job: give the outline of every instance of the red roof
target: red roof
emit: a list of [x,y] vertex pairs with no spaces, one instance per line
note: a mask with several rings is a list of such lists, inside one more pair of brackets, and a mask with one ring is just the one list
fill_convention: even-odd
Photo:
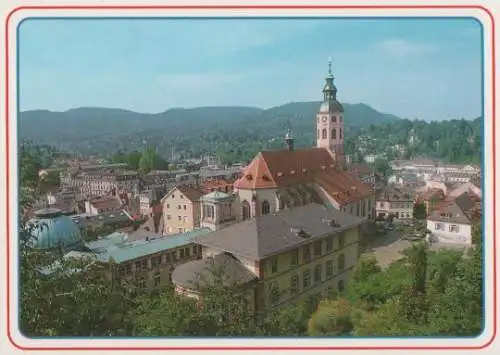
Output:
[[260,152],[245,169],[242,177],[235,182],[234,186],[243,189],[260,189],[273,188],[298,184],[311,179],[312,173],[327,170],[329,171],[334,169],[336,164],[329,152],[323,148],[310,148],[301,150],[291,151],[285,150]]

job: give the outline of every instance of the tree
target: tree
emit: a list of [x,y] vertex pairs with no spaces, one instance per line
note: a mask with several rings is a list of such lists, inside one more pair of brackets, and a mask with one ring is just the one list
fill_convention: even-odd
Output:
[[308,326],[308,334],[311,336],[349,335],[353,331],[354,327],[352,319],[352,313],[353,309],[349,301],[343,298],[335,300],[321,301],[316,311],[310,318]]
[[381,174],[386,178],[390,176],[392,172],[392,170],[387,159],[379,158],[377,158],[374,163],[375,169],[375,170]]
[[426,208],[425,204],[422,202],[418,202],[414,204],[413,211],[413,217],[417,219],[426,219],[427,215]]

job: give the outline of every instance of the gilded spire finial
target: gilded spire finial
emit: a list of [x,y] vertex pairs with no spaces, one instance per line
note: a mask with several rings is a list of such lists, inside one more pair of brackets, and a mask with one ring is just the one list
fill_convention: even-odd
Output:
[[330,56],[328,59],[328,74],[331,75],[332,73],[332,59]]

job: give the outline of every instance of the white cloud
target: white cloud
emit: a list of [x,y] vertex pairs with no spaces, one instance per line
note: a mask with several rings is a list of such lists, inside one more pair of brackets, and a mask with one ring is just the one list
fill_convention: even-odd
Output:
[[405,57],[410,56],[421,55],[431,53],[435,51],[435,47],[431,45],[427,44],[419,43],[413,43],[403,39],[393,38],[395,39],[387,39],[382,41],[375,44],[375,50],[380,53],[394,57]]

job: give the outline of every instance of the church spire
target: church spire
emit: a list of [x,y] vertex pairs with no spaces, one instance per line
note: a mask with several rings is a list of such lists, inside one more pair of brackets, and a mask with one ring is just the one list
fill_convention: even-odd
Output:
[[285,143],[289,152],[292,152],[294,149],[294,139],[292,134],[291,129],[288,129],[288,130],[285,136]]
[[323,89],[324,99],[325,102],[331,102],[336,101],[336,97],[337,89],[335,86],[334,81],[334,77],[332,73],[332,60],[333,59],[329,58],[328,63],[328,73],[326,77],[326,81],[325,85]]

